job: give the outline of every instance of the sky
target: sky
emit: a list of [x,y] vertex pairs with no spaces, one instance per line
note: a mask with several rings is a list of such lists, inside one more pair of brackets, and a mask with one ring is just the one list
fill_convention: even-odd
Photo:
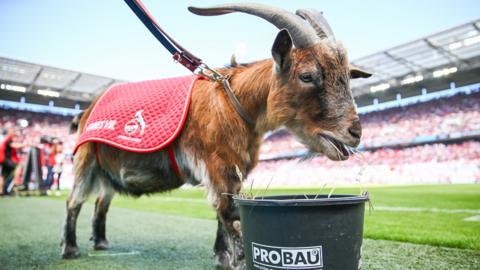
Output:
[[[51,66],[105,76],[128,81],[155,79],[189,74],[188,70],[173,61],[170,55],[148,31],[122,0],[88,0],[76,1],[54,0],[0,0],[0,56]],[[323,11],[336,36],[346,47],[352,60],[430,35],[443,30],[480,18],[480,0],[368,0],[266,1],[258,0],[257,2],[283,8],[293,12],[301,8],[313,8]],[[212,67],[222,66],[228,63],[231,56],[235,51],[240,62],[248,62],[271,57],[270,50],[278,30],[274,26],[259,18],[240,13],[211,17],[196,16],[187,10],[188,6],[204,7],[233,1],[206,0],[202,1],[184,0],[173,1],[143,0],[143,2],[162,27],[183,46]]]

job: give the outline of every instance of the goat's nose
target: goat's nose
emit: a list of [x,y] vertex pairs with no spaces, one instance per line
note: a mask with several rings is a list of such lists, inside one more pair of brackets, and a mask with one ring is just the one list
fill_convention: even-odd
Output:
[[361,125],[359,120],[354,120],[356,121],[353,121],[352,125],[348,130],[349,134],[355,139],[359,141],[362,134],[362,130]]

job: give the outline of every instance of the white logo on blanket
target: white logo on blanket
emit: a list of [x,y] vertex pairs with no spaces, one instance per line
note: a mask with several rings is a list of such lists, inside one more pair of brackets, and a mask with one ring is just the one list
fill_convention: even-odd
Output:
[[136,133],[140,127],[140,135],[143,135],[146,127],[147,126],[145,122],[142,114],[145,110],[140,110],[135,113],[135,118],[132,119],[125,124],[124,129],[125,133],[132,135]]

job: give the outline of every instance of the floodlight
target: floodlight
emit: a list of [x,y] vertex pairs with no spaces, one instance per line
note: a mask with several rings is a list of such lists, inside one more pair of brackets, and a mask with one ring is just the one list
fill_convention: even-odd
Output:
[[448,75],[454,73],[458,71],[458,68],[456,67],[451,67],[449,68],[445,68],[437,70],[436,69],[433,73],[433,77],[437,78],[440,77]]
[[26,87],[16,85],[12,85],[8,84],[4,85],[2,84],[3,86],[2,90],[3,89],[11,91],[20,92],[26,92]]
[[454,42],[450,44],[449,45],[449,50],[455,50],[461,48],[463,46],[462,43],[463,42]]
[[391,85],[387,83],[381,83],[383,84],[379,84],[375,86],[372,86],[370,89],[371,92],[383,91],[389,88],[390,88]]
[[54,91],[47,89],[38,89],[37,92],[37,94],[45,96],[54,97],[59,97],[60,95],[60,93],[56,91]]
[[425,78],[421,75],[417,75],[415,76],[409,76],[404,79],[400,82],[402,84],[400,85],[405,85],[415,83],[423,80]]

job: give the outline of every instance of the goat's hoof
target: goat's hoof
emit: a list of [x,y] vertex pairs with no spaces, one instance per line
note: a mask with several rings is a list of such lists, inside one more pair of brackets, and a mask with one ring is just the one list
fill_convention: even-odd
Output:
[[235,269],[231,266],[230,261],[231,263],[231,255],[226,251],[222,251],[224,252],[219,252],[215,254],[214,258],[215,262],[215,269],[220,270],[231,270]]
[[80,255],[80,254],[79,250],[77,246],[73,246],[65,245],[62,251],[62,258],[65,259],[74,259],[79,257]]
[[233,269],[237,270],[245,270],[246,268],[245,260],[241,260],[243,261],[238,262],[237,266]]
[[109,244],[107,240],[106,239],[98,241],[94,245],[94,249],[97,250],[105,250],[109,248]]

